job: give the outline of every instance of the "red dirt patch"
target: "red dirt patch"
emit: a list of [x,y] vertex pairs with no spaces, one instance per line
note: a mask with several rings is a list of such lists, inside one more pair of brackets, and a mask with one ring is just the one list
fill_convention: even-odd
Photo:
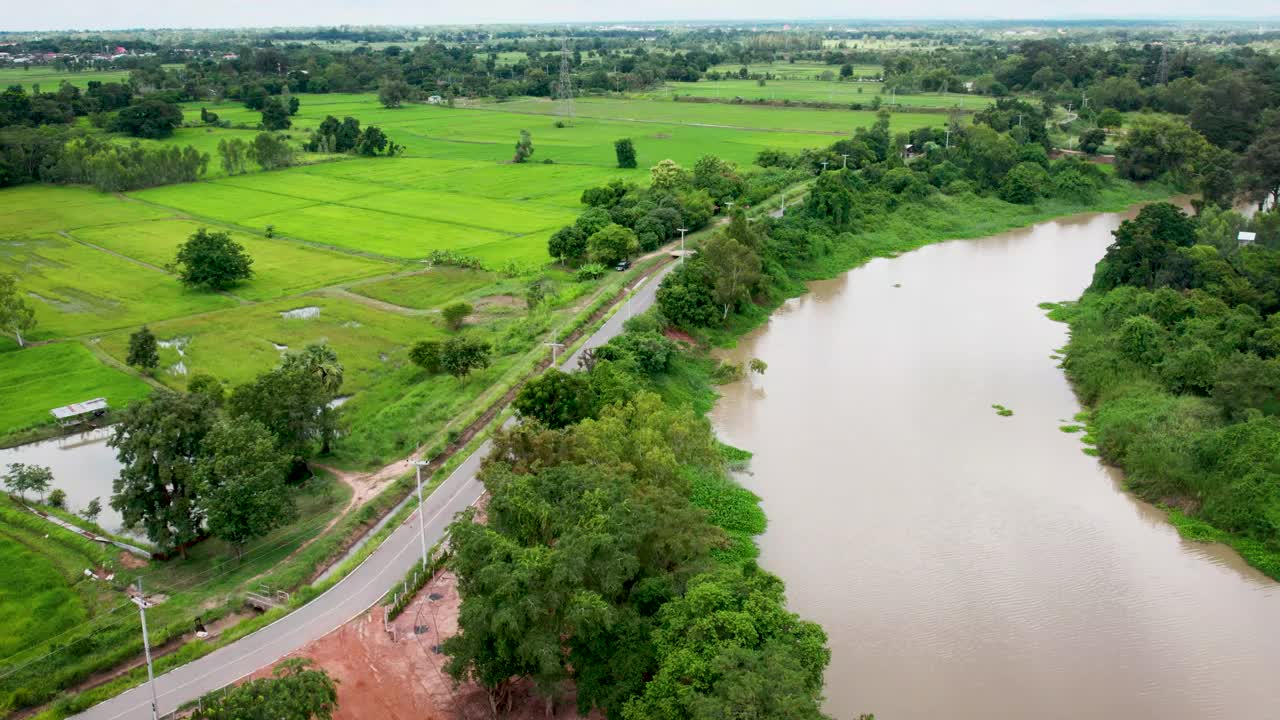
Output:
[[[487,696],[478,686],[468,683],[456,688],[443,669],[447,657],[435,651],[443,640],[457,632],[458,595],[455,576],[447,570],[428,583],[400,616],[390,623],[390,632],[384,628],[385,607],[378,606],[352,620],[335,631],[293,653],[288,657],[309,657],[338,681],[338,706],[334,720],[363,720],[374,717],[395,720],[482,720],[492,717]],[[523,720],[547,719],[544,702],[533,694],[531,686],[523,685],[515,690],[515,707],[502,717]],[[571,695],[558,701],[553,719],[565,720],[579,718]],[[274,665],[254,673],[253,678],[270,676]]]
[[696,340],[689,334],[673,328],[668,327],[663,332],[666,337],[672,340],[692,345],[696,345]]

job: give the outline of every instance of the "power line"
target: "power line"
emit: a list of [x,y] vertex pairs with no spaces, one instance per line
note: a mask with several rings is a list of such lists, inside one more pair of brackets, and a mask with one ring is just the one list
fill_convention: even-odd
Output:
[[574,114],[574,102],[572,82],[572,63],[568,48],[567,37],[562,40],[560,67],[560,76],[558,92],[564,114],[567,119],[567,124],[572,125]]

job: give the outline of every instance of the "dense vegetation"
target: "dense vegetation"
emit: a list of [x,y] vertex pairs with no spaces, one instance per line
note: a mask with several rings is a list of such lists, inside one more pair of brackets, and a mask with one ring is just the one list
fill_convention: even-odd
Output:
[[[1054,311],[1073,329],[1063,364],[1085,402],[1092,407],[1088,429],[1101,457],[1126,469],[1128,484],[1139,494],[1177,509],[1180,526],[1195,538],[1231,540],[1247,560],[1273,576],[1280,577],[1280,468],[1276,464],[1280,433],[1280,212],[1273,210],[1248,220],[1233,212],[1213,210],[1191,219],[1170,204],[1150,205],[1115,232],[1115,241],[1097,268],[1092,286],[1079,301]],[[1241,230],[1256,232],[1256,241],[1244,246],[1236,237]]]
[[[708,366],[678,352],[673,342],[657,332],[659,320],[644,315],[629,322],[627,332],[587,354],[584,371],[568,375],[554,371],[525,386],[516,402],[525,422],[499,435],[481,476],[491,497],[482,523],[473,509],[452,526],[450,533],[461,595],[460,634],[444,642],[450,674],[475,681],[488,691],[495,713],[510,706],[514,681],[529,678],[549,706],[573,685],[580,713],[599,708],[610,718],[704,718],[727,717],[819,718],[823,673],[830,656],[822,629],[786,611],[782,582],[754,565],[754,536],[765,528],[756,498],[727,477],[724,454],[689,400],[705,398]],[[699,392],[670,392],[672,382],[704,388]]]

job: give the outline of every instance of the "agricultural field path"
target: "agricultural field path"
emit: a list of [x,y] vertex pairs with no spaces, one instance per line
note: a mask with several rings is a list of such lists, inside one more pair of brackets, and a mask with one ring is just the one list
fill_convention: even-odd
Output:
[[[491,446],[487,441],[462,463],[426,500],[420,509],[408,517],[364,562],[322,595],[262,629],[155,679],[159,715],[163,715],[212,691],[228,685],[331,632],[376,603],[420,559],[419,512],[423,515],[428,546],[442,539],[455,514],[479,499],[484,489],[476,476]],[[145,683],[95,706],[74,717],[89,720],[142,720],[150,716],[151,690]],[[642,312],[653,304],[662,278],[678,265],[671,262],[650,275],[629,300],[632,313]],[[624,306],[587,340],[583,347],[596,347],[620,333],[628,312]],[[562,370],[576,369],[577,352],[561,364]]]

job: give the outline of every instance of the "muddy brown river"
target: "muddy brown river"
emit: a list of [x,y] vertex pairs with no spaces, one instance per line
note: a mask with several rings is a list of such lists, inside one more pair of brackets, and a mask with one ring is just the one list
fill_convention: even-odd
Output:
[[[1037,303],[1078,297],[1124,214],[1076,216],[992,237],[933,245],[893,259],[876,260],[787,303],[769,322],[727,354],[737,360],[758,357],[768,362],[767,373],[726,387],[712,418],[723,440],[756,453],[744,483],[762,497],[770,528],[760,539],[762,564],[785,579],[791,609],[825,626],[833,655],[827,674],[827,711],[839,720],[874,712],[878,720],[1030,718],[1280,718],[1280,585],[1248,567],[1228,548],[1183,541],[1158,511],[1122,491],[1119,474],[1083,453],[1079,436],[1059,431],[1081,409],[1052,353],[1067,342],[1067,326],[1048,320]],[[1014,410],[1010,418],[996,415],[993,402]]]

